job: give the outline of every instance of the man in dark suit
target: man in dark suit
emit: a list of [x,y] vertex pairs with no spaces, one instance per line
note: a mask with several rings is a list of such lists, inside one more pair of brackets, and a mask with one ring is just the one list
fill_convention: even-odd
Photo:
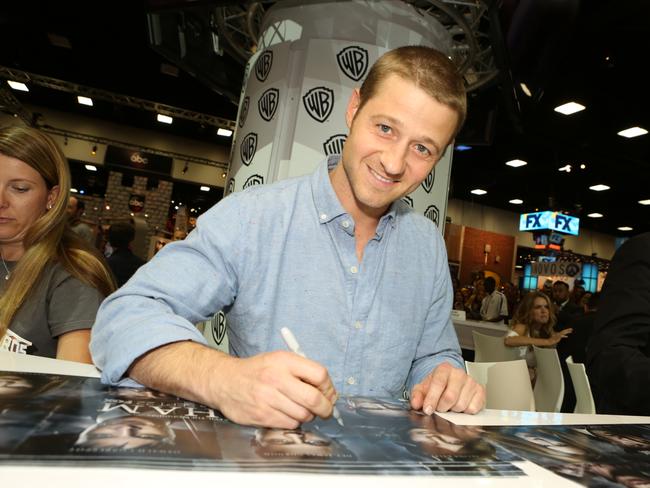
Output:
[[557,322],[554,328],[558,331],[571,327],[572,320],[578,316],[582,315],[583,311],[581,307],[570,300],[569,286],[565,281],[557,280],[553,285],[553,300],[556,305]]
[[587,348],[587,369],[595,399],[598,413],[646,415],[650,412],[650,233],[645,233],[628,240],[616,251],[603,287],[600,305],[597,313],[592,336]]

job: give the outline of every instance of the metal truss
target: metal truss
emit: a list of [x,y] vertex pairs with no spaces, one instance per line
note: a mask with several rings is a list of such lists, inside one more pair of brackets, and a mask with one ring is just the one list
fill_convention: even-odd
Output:
[[[492,47],[491,32],[493,20],[489,14],[489,7],[486,0],[401,0],[411,5],[424,15],[432,15],[448,30],[452,38],[453,58],[464,77],[467,90],[473,91],[489,83],[496,78],[499,73]],[[280,3],[284,0],[275,2],[261,1],[245,1],[236,4],[216,7],[214,11],[214,25],[227,50],[244,65],[257,48],[257,40],[260,34],[260,27],[266,7],[264,4]]]
[[50,89],[87,97],[125,106],[162,114],[181,119],[189,120],[194,122],[219,128],[234,130],[236,125],[235,121],[164,104],[126,95],[118,94],[107,91],[49,77],[6,67],[0,65],[0,77],[44,87]]
[[124,142],[109,138],[82,133],[47,125],[39,126],[42,131],[64,137],[68,137],[72,139],[86,141],[98,144],[103,144],[115,146],[131,150],[135,150],[195,163],[216,167],[224,170],[228,170],[228,162],[215,161],[204,158],[168,151],[158,149]]

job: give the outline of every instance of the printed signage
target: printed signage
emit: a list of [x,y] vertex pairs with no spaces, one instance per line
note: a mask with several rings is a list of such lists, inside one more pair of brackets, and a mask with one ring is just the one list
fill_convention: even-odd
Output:
[[116,166],[123,167],[149,173],[154,173],[161,175],[170,176],[172,167],[172,157],[164,156],[109,145],[106,152],[105,161],[107,166]]
[[538,275],[547,276],[563,276],[574,277],[581,273],[581,265],[580,263],[565,261],[558,261],[554,262],[531,262],[531,275],[540,276]]
[[519,231],[530,231],[551,230],[567,234],[578,235],[579,231],[579,218],[557,212],[549,211],[538,212],[523,214],[520,215],[520,222]]

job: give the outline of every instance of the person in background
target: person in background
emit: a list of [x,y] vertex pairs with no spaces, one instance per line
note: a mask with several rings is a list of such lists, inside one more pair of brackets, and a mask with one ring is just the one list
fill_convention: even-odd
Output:
[[485,278],[484,283],[485,291],[487,295],[481,302],[480,312],[481,320],[490,322],[503,323],[508,315],[508,306],[506,296],[496,289],[496,281],[492,276]]
[[576,317],[581,315],[583,311],[581,307],[575,303],[571,301],[569,286],[566,282],[560,280],[556,280],[553,285],[552,297],[556,307],[556,311],[557,321],[555,326],[556,330],[562,330],[571,327],[571,323]]
[[556,319],[551,301],[546,294],[538,291],[533,291],[524,296],[516,310],[512,320],[511,329],[504,338],[504,344],[509,347],[519,347],[521,359],[526,359],[532,381],[534,382],[536,363],[532,346],[547,347],[553,347],[571,332],[571,328],[557,332],[553,331]]
[[85,203],[81,200],[74,196],[70,196],[68,200],[67,210],[70,229],[91,245],[94,246],[95,242],[95,235],[91,227],[81,221],[81,218],[85,211]]
[[591,337],[587,347],[587,369],[598,413],[613,414],[646,415],[650,412],[650,328],[650,233],[644,233],[627,240],[615,253],[601,292],[601,298]]
[[108,232],[108,241],[113,250],[111,255],[107,260],[109,266],[115,278],[118,287],[123,286],[131,277],[139,267],[146,263],[145,261],[133,253],[130,246],[135,237],[135,227],[131,224],[118,222],[111,225]]
[[90,332],[98,308],[103,298],[114,290],[114,284],[110,273],[101,256],[67,226],[66,208],[70,186],[70,177],[67,162],[61,150],[49,136],[33,128],[9,127],[0,129],[0,252],[0,349],[35,355],[91,363],[88,347]]
[[549,297],[549,299],[553,300],[553,281],[550,279],[546,279],[543,285],[543,287],[541,291]]
[[[148,386],[215,407],[236,423],[291,429],[316,417],[329,418],[338,394],[401,397],[406,391],[413,409],[430,414],[437,410],[476,413],[485,406],[485,389],[466,374],[451,318],[453,295],[444,241],[433,223],[407,206],[401,199],[419,187],[443,155],[465,119],[466,99],[463,79],[445,54],[425,46],[406,46],[384,53],[370,70],[361,87],[352,91],[344,116],[350,130],[342,154],[326,157],[312,174],[234,192],[201,216],[187,239],[168,244],[123,287],[102,303],[92,341],[93,357],[103,371],[103,382],[120,383],[132,378]],[[193,324],[206,319],[226,308],[231,355],[207,347],[203,336]],[[288,351],[279,329],[290,326],[308,358]]]

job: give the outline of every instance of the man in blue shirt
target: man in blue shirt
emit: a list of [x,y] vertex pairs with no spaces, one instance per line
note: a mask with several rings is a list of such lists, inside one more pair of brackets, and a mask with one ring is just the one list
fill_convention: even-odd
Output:
[[[101,306],[90,347],[105,382],[125,384],[134,381],[215,407],[234,422],[292,429],[316,416],[328,417],[338,395],[399,396],[405,390],[414,409],[476,413],[485,403],[485,389],[465,374],[451,319],[452,293],[444,242],[434,225],[400,200],[419,186],[438,161],[464,121],[466,106],[463,82],[452,63],[440,52],[424,47],[402,47],[383,55],[374,65],[360,89],[353,91],[345,115],[350,132],[341,156],[331,157],[312,175],[252,188],[229,196],[199,218],[197,227],[184,241],[168,245]],[[192,324],[204,320],[222,308],[228,315],[230,355],[208,348]],[[287,351],[279,331],[283,327],[291,328],[309,359]]]

